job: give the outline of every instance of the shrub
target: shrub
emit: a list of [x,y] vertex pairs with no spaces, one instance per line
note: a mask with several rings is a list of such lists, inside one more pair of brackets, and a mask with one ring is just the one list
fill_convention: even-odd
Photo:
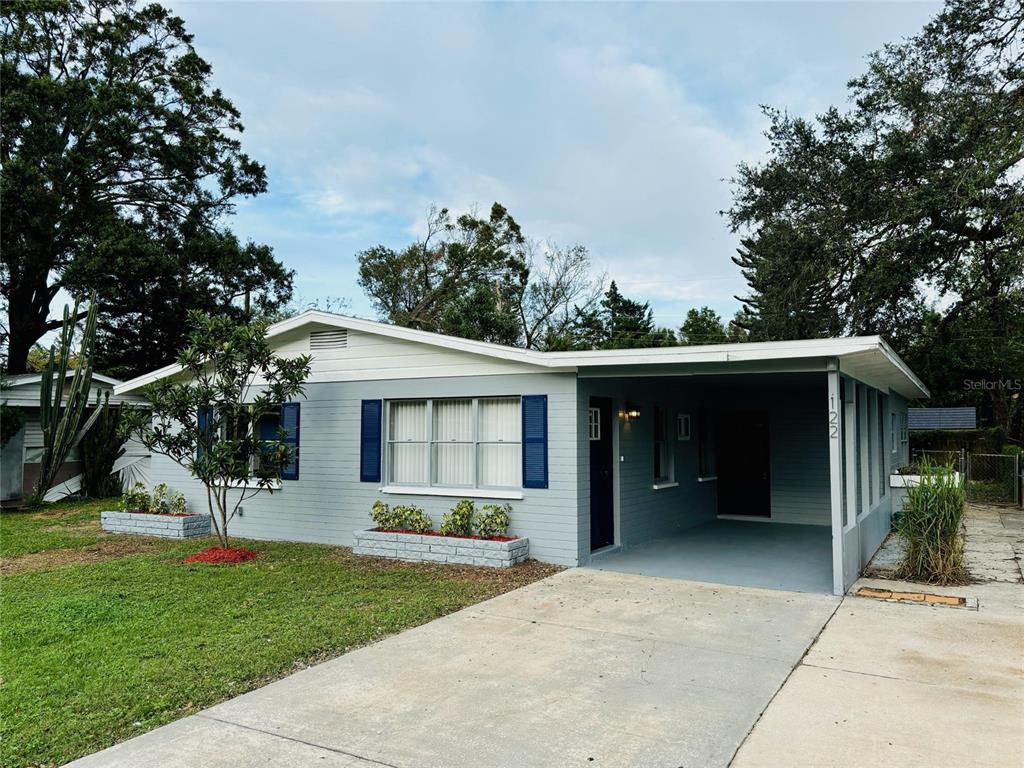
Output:
[[907,489],[907,497],[903,511],[895,523],[895,529],[905,545],[904,559],[897,574],[901,578],[946,584],[963,582],[967,576],[963,555],[961,528],[964,511],[964,490],[962,482],[951,472],[937,472],[924,461],[919,485]]
[[376,500],[372,508],[371,516],[377,527],[386,530],[394,530],[402,528],[403,519],[402,514],[398,511],[403,508],[397,507],[393,510],[384,501]]
[[99,413],[91,427],[86,432],[79,443],[82,465],[82,493],[88,497],[99,498],[120,494],[123,490],[123,484],[119,474],[114,472],[115,462],[125,454],[124,446],[126,438],[122,431],[123,409],[109,406],[109,391],[102,403],[97,399]]
[[424,533],[432,530],[433,524],[431,517],[426,514],[423,509],[413,505],[395,507],[394,513],[401,515],[403,522],[402,528],[413,531],[417,533]]
[[180,491],[176,491],[170,494],[168,501],[169,513],[176,515],[183,515],[187,514],[188,504],[186,497]]
[[481,512],[476,521],[477,533],[484,538],[493,538],[497,536],[506,536],[510,523],[510,516],[512,508],[510,504],[502,505],[484,505]]
[[445,535],[466,537],[472,535],[475,506],[473,501],[463,498],[450,511],[443,516],[440,532]]
[[160,483],[153,488],[152,496],[150,500],[149,511],[152,514],[165,514],[169,512],[168,487],[166,483]]
[[120,510],[132,512],[149,512],[151,505],[151,498],[144,485],[137,482],[128,490],[124,492],[118,505]]

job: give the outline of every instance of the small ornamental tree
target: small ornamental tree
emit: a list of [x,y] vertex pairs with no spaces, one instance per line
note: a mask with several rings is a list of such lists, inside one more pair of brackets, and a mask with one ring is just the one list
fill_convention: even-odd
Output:
[[202,482],[206,489],[212,524],[223,548],[228,546],[228,526],[242,503],[263,491],[272,493],[281,478],[282,470],[296,460],[296,450],[287,440],[287,431],[280,426],[272,439],[259,426],[264,417],[279,414],[281,405],[304,395],[303,385],[310,372],[310,356],[283,358],[274,356],[266,339],[266,321],[240,323],[234,319],[193,312],[188,316],[192,328],[187,346],[178,359],[183,373],[153,383],[144,390],[151,407],[130,412],[130,429],[149,450],[168,456]]

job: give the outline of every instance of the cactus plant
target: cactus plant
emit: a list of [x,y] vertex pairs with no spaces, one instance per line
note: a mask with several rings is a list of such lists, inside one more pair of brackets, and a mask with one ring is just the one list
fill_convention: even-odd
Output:
[[39,506],[75,443],[88,400],[92,379],[92,355],[96,332],[97,301],[94,294],[90,299],[73,378],[65,391],[69,362],[72,356],[73,339],[78,319],[80,301],[76,299],[73,311],[65,305],[62,330],[58,341],[51,347],[40,383],[40,424],[43,440],[43,451],[37,484],[26,500],[28,506]]

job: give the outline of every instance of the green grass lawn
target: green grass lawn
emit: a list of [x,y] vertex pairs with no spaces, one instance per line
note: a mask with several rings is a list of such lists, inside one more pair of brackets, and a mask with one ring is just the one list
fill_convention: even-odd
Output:
[[[41,513],[3,513],[0,517],[0,552],[5,570],[0,587],[0,764],[11,767],[59,764],[110,745],[260,685],[300,667],[419,624],[546,575],[555,569],[533,563],[504,571],[390,563],[352,556],[347,549],[315,545],[234,541],[260,552],[259,560],[240,565],[183,565],[182,558],[213,543],[209,540],[182,542],[146,540],[144,553],[100,552],[104,543],[132,538],[103,534],[98,527],[99,510],[112,507],[110,501],[56,505]],[[81,563],[77,557],[90,550],[110,559]]]
[[8,557],[65,548],[83,548],[98,542],[104,536],[98,525],[100,511],[116,509],[116,500],[93,500],[85,502],[55,504],[45,509],[44,513],[28,512],[4,512],[0,517],[0,557]]

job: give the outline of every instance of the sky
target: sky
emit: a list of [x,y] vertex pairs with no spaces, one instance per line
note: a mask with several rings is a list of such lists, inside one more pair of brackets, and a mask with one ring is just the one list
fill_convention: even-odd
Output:
[[939,7],[936,3],[612,3],[394,4],[275,2],[170,2],[195,38],[195,48],[213,66],[213,81],[242,111],[244,151],[268,167],[269,192],[241,203],[229,224],[241,237],[268,244],[296,274],[295,295],[303,301],[344,297],[351,313],[372,318],[373,309],[356,282],[357,252],[377,244],[401,248],[421,233],[431,204],[458,212],[503,203],[530,237],[566,246],[578,243],[589,248],[597,273],[607,273],[627,296],[651,302],[657,324],[677,328],[690,307],[708,305],[730,318],[746,285],[732,260],[738,241],[718,211],[730,207],[730,179],[739,163],[765,158],[763,103],[807,117],[846,100],[845,81],[861,72],[868,52],[917,32]]

